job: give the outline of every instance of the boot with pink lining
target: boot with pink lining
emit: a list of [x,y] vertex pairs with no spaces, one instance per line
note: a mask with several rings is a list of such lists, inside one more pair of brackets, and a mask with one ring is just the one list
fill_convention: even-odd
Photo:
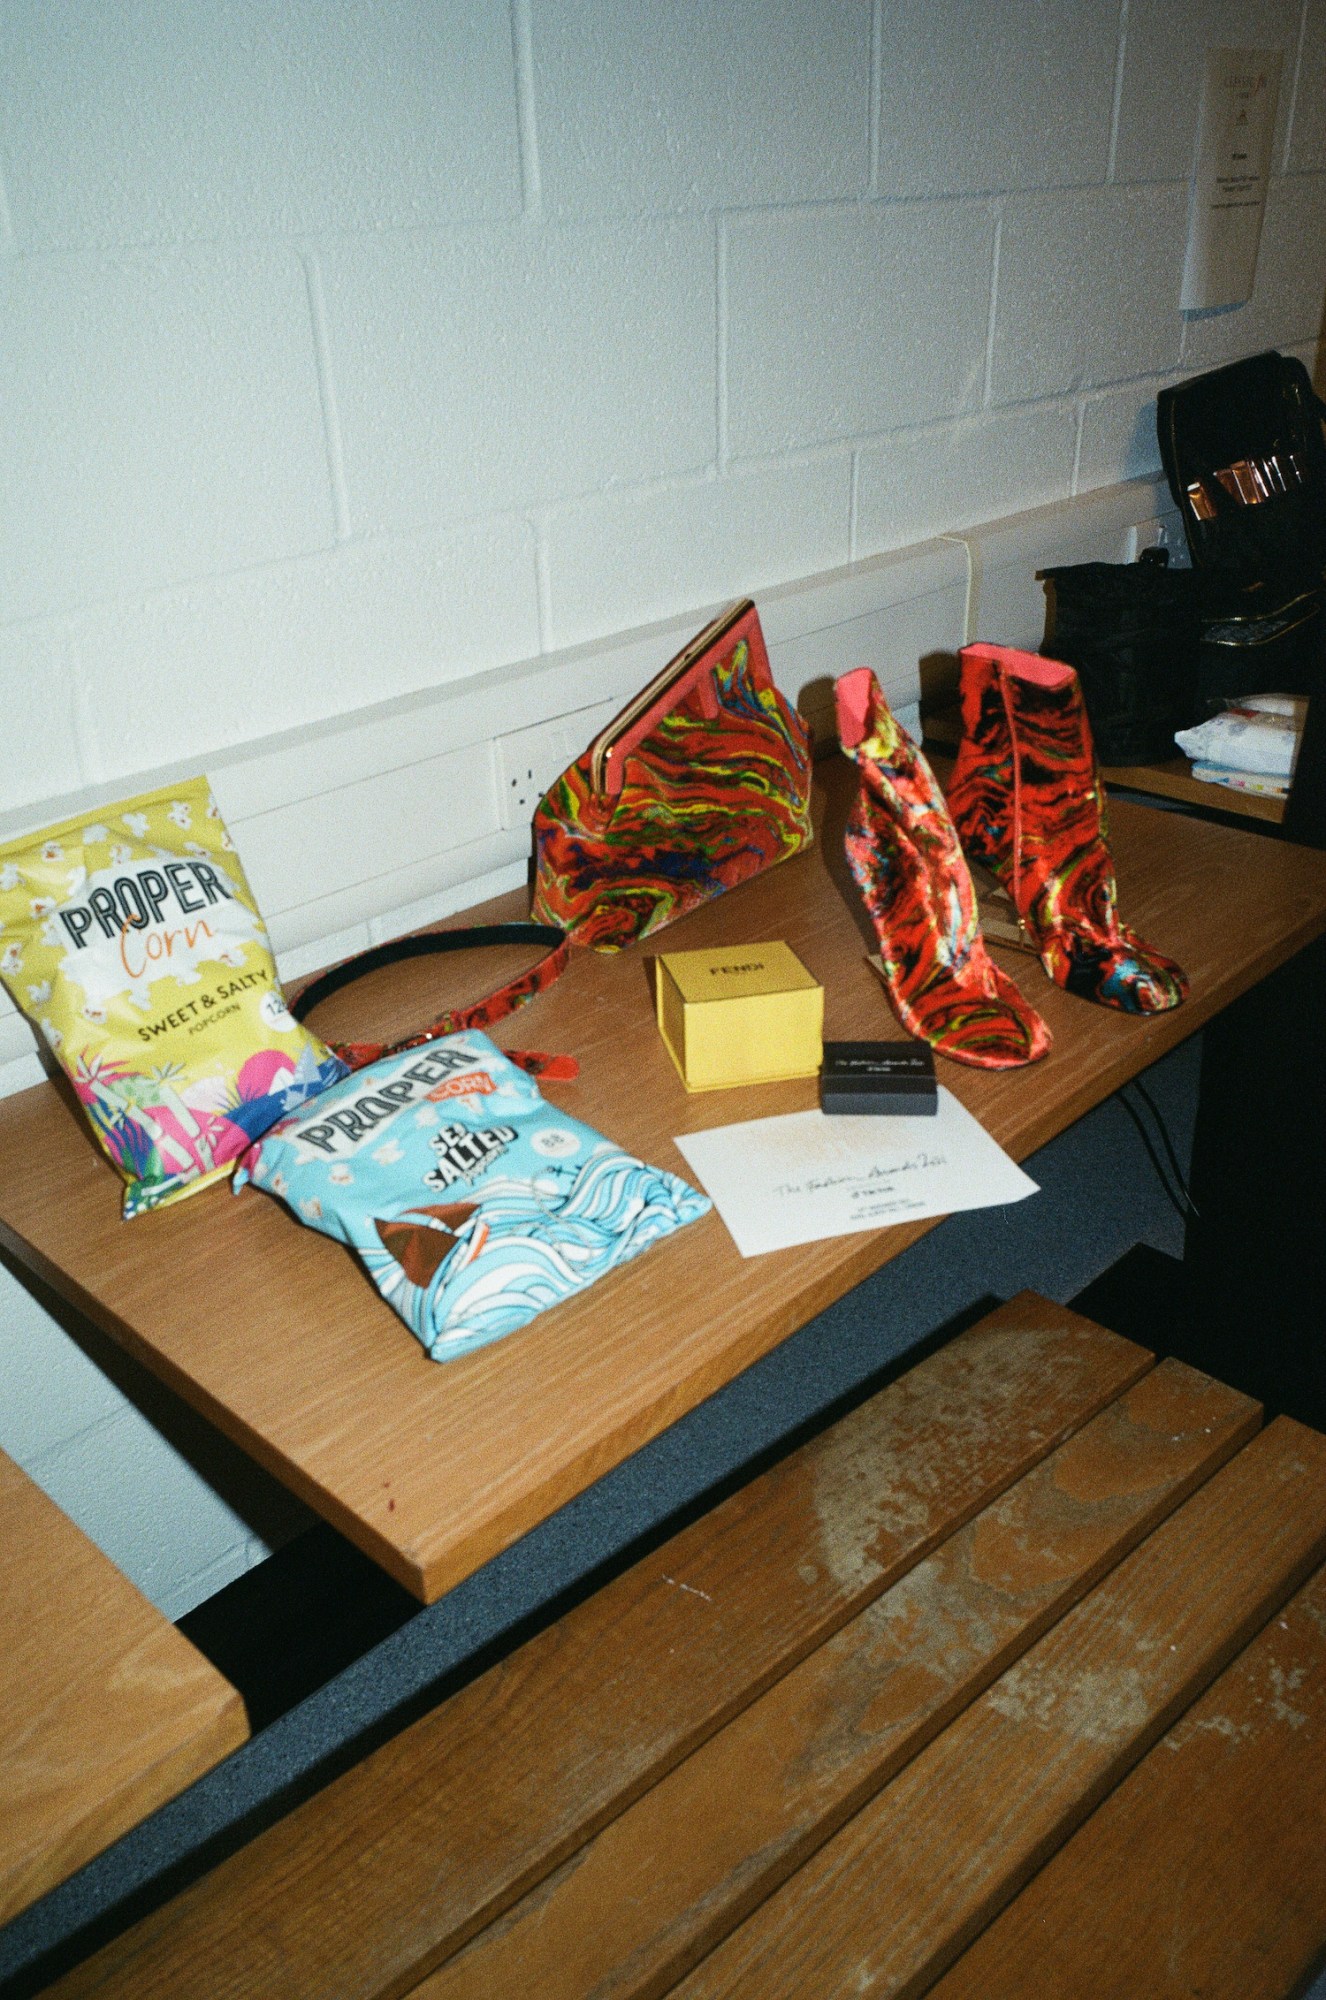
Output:
[[1187,977],[1176,963],[1145,943],[1118,916],[1116,880],[1107,841],[1105,801],[1077,675],[1070,666],[1035,654],[978,643],[961,650],[962,739],[948,791],[949,808],[967,857],[987,867],[1011,894],[1022,924],[1052,980],[1072,993],[1127,1012],[1152,1013],[1175,1007],[1187,996]]

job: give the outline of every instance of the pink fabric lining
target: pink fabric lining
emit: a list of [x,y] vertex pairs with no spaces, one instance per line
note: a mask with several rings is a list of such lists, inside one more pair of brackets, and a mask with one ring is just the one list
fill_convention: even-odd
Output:
[[871,668],[861,667],[842,676],[834,685],[840,741],[845,751],[850,751],[863,741],[869,731],[872,678]]
[[986,644],[975,644],[962,649],[963,655],[990,662],[1019,678],[1049,689],[1061,687],[1073,676],[1074,669],[1064,663],[1028,652]]

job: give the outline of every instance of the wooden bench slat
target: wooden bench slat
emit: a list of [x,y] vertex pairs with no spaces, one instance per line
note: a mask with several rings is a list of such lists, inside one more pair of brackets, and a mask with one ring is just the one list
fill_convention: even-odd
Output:
[[1191,2000],[1279,2000],[1298,1991],[1326,1946],[1326,1581],[1324,1568],[1265,1628],[935,1987],[930,2000],[1082,2000]]
[[1326,1556],[1326,1439],[1281,1417],[1237,1455],[969,1708],[678,1987],[679,2000],[741,1995],[750,2000],[809,2000],[825,1994],[921,1995]]
[[1165,1362],[1022,1479],[597,1836],[583,1852],[416,1989],[415,2000],[492,2000],[493,1995],[539,1994],[539,2000],[637,2000],[664,1992],[767,1896],[1166,1514],[1256,1432],[1259,1406],[1177,1362]]
[[17,1465],[0,1453],[0,1879],[0,1921],[7,1920],[220,1760],[249,1734],[243,1703],[237,1692]]
[[58,1992],[249,1998],[255,1992],[370,2000],[406,1991],[951,1533],[1145,1373],[1153,1359],[1141,1349],[1031,1295],[1023,1295],[941,1350],[697,1521],[67,1977]]

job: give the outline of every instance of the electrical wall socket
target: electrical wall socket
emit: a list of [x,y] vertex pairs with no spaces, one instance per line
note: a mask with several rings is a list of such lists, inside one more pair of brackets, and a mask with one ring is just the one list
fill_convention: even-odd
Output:
[[527,826],[542,795],[618,710],[619,703],[603,702],[496,738],[495,745],[500,821],[504,829]]
[[1171,562],[1181,550],[1181,542],[1176,542],[1172,530],[1174,524],[1159,517],[1154,517],[1131,527],[1128,533],[1125,561],[1136,561],[1144,550],[1154,548],[1169,550]]

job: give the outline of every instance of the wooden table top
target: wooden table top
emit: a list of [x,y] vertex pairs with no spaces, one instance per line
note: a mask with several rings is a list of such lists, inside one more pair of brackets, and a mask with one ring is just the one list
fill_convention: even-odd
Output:
[[[934,1225],[919,1223],[742,1260],[715,1213],[493,1346],[442,1365],[432,1363],[344,1249],[301,1227],[269,1197],[216,1190],[122,1225],[118,1183],[60,1090],[43,1085],[0,1104],[0,1240],[422,1599],[432,1601],[673,1422]],[[1064,995],[1026,953],[1000,952],[1001,962],[1048,1021],[1056,1046],[1035,1068],[993,1075],[942,1063],[943,1080],[1016,1159],[1034,1151],[1326,929],[1326,854],[1120,802],[1111,816],[1124,915],[1189,970],[1192,992],[1184,1008],[1152,1019],[1125,1016]],[[546,1095],[644,1159],[689,1177],[675,1134],[814,1106],[814,1080],[686,1096],[654,1026],[648,947],[611,958],[579,952],[555,988],[494,1032],[503,1045],[574,1052],[583,1064],[578,1083],[544,1085]],[[867,955],[874,942],[841,854],[853,772],[835,759],[817,776],[817,846],[669,930],[663,949],[785,939],[826,988],[825,1036],[840,1040],[898,1035]],[[486,963],[466,955],[390,969],[324,1005],[317,1022],[326,1034],[405,1032],[441,1006],[488,990]],[[471,914],[488,920],[524,914],[516,894]]]

